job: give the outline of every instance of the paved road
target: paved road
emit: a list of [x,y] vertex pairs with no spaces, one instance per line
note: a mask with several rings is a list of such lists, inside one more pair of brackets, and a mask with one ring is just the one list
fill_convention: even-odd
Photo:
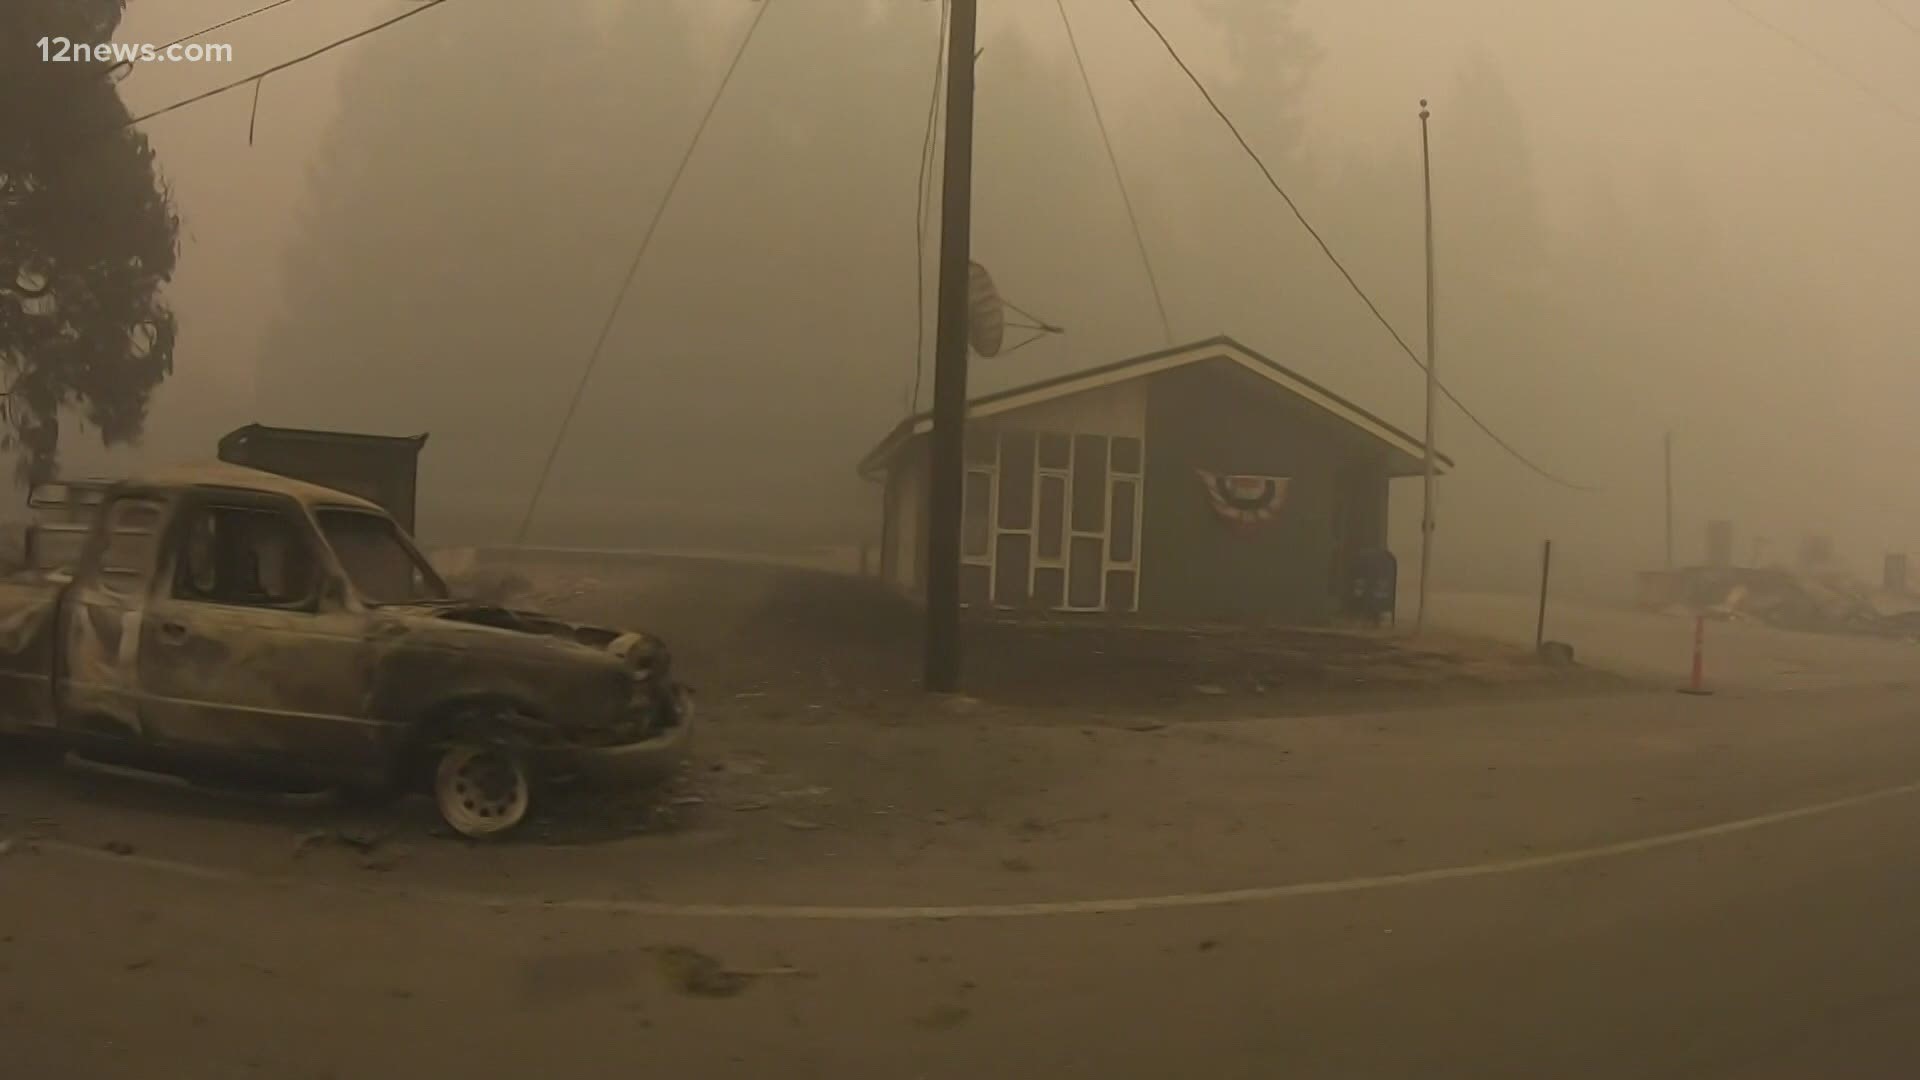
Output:
[[[1788,632],[1760,625],[1708,622],[1705,656],[1709,687],[1775,690],[1899,684],[1920,685],[1920,646],[1894,640]],[[1546,619],[1546,637],[1574,644],[1579,660],[1596,667],[1682,685],[1690,675],[1693,623],[1688,618],[1553,602]],[[1432,598],[1434,622],[1447,628],[1531,647],[1535,638],[1538,599],[1500,594],[1442,593]]]
[[[1700,798],[1629,819],[1613,816],[1605,792],[1631,791],[1657,769],[1642,755],[1594,756],[1595,781],[1467,877],[1338,885],[1323,893],[1168,909],[994,918],[697,918],[455,900],[395,874],[364,883],[192,876],[122,858],[21,845],[0,858],[0,1036],[10,1076],[57,1077],[417,1077],[421,1076],[952,1077],[1907,1077],[1920,1053],[1920,794],[1920,712],[1903,693],[1762,696],[1713,703],[1721,721],[1751,718],[1751,744],[1720,722],[1686,724],[1647,705],[1659,732],[1620,727],[1618,739],[1681,754]],[[1374,786],[1372,799],[1400,813],[1491,825],[1458,809],[1488,795],[1483,783]],[[1363,876],[1383,857],[1353,802],[1313,804],[1330,852],[1355,851],[1349,866],[1320,865],[1321,877]],[[705,998],[676,987],[660,950],[683,948],[765,974],[731,997]],[[1517,750],[1499,759],[1521,793],[1513,817],[1550,804],[1541,781],[1571,776],[1543,742],[1529,749],[1512,714]],[[1511,861],[1706,825],[1708,820],[1747,819],[1743,828],[1543,865]],[[1400,866],[1459,862],[1473,848],[1423,836]],[[1752,821],[1755,816],[1876,791],[1883,797],[1795,817]],[[1269,855],[1268,881],[1300,880],[1279,852]],[[1409,728],[1395,753],[1413,757]]]

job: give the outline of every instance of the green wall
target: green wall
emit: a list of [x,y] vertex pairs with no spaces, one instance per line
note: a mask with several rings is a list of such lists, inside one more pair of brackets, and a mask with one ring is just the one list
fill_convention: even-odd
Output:
[[[1148,617],[1309,624],[1324,622],[1337,611],[1329,588],[1334,565],[1336,484],[1346,482],[1355,497],[1379,503],[1387,483],[1378,465],[1380,452],[1365,435],[1224,358],[1156,375],[1149,384],[1141,610]],[[1264,474],[1292,477],[1285,504],[1275,519],[1245,531],[1217,517],[1195,469],[1224,474]]]

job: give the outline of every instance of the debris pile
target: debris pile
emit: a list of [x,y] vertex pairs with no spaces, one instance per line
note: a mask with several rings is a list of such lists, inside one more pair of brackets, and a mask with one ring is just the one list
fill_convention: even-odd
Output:
[[1920,637],[1920,597],[1873,587],[1839,572],[1799,572],[1782,568],[1698,567],[1641,575],[1641,607],[1677,614],[1700,615],[1727,621],[1752,622],[1795,631],[1836,634],[1866,634],[1899,637]]

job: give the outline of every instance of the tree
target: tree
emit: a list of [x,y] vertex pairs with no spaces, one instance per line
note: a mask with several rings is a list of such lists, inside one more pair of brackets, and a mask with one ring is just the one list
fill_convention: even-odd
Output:
[[1230,85],[1250,108],[1250,124],[1266,145],[1268,160],[1277,166],[1283,162],[1273,154],[1291,156],[1301,149],[1305,88],[1323,56],[1319,46],[1295,23],[1297,0],[1201,0],[1197,13],[1213,24],[1224,37],[1233,72]]
[[133,129],[115,84],[119,72],[91,62],[42,62],[38,41],[49,36],[89,43],[110,41],[126,0],[9,0],[0,13],[0,172],[0,374],[6,393],[0,449],[17,451],[16,479],[24,484],[46,481],[57,468],[62,411],[75,410],[107,445],[134,442],[142,431],[151,394],[172,370],[176,320],[159,293],[176,267],[178,223],[146,136]]

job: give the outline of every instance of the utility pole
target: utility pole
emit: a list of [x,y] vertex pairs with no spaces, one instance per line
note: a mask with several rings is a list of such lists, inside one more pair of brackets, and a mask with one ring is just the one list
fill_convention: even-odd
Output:
[[1416,635],[1425,629],[1433,541],[1436,528],[1435,507],[1436,475],[1435,433],[1437,380],[1433,211],[1428,124],[1430,114],[1427,101],[1422,99],[1420,116],[1422,129],[1423,179],[1425,198],[1426,281],[1427,298],[1424,496],[1421,529],[1421,562],[1416,620]]
[[952,0],[950,15],[947,96],[933,406],[932,410],[924,674],[925,690],[947,694],[957,689],[959,678],[960,539],[964,480],[964,432],[968,378],[971,194],[977,11],[977,0]]
[[1673,491],[1673,434],[1670,430],[1665,433],[1664,449],[1665,454],[1665,568],[1671,571],[1674,567],[1674,514]]

